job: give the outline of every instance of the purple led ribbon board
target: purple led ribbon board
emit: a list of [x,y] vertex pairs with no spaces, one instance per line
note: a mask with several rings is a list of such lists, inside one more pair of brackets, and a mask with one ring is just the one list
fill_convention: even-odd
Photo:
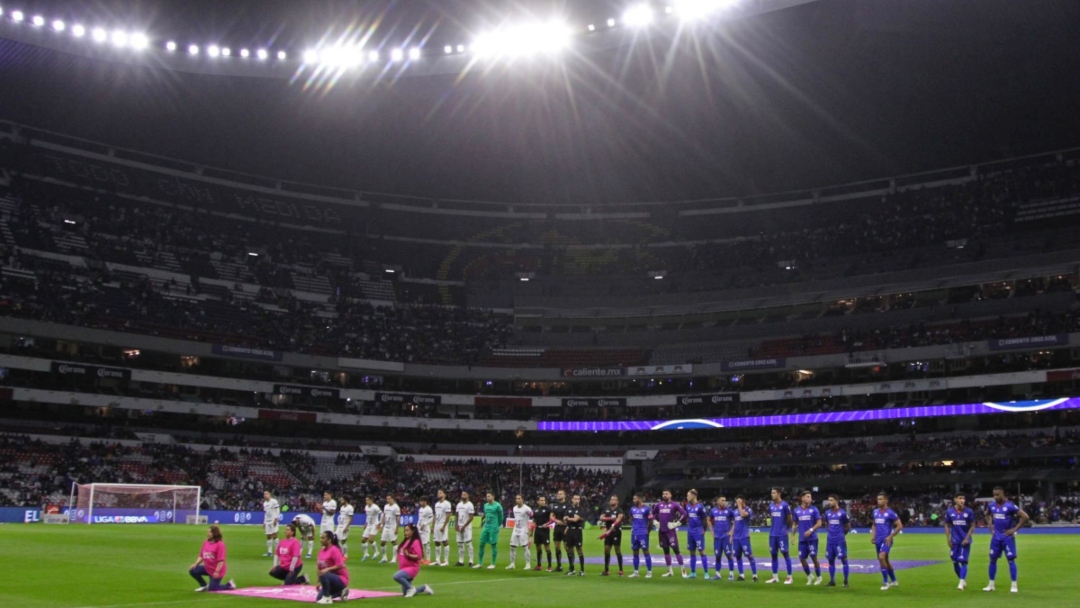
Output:
[[538,422],[538,431],[560,431],[583,432],[620,431],[698,430],[712,428],[729,428],[841,423],[953,416],[962,416],[1080,409],[1080,397],[1047,400],[931,406],[838,412],[728,418],[643,421],[588,421]]

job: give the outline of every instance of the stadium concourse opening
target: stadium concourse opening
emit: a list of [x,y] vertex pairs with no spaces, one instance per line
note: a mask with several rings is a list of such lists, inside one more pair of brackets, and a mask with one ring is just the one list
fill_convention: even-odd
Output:
[[935,0],[559,0],[330,3],[0,0],[0,512],[4,606],[55,608],[340,602],[438,594],[440,605],[613,605],[796,602],[843,608],[896,603],[983,606],[1006,592],[1058,607],[1077,604],[1071,561],[1080,537],[1080,78],[1070,78],[1080,61],[1080,3],[1071,0],[950,2]]

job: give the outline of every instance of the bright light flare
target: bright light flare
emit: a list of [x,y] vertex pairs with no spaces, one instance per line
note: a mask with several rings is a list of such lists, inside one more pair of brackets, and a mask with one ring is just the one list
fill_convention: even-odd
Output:
[[396,48],[391,51],[391,60],[396,62],[403,60],[404,56],[404,52],[401,48]]
[[130,36],[130,44],[133,49],[138,50],[143,50],[149,47],[150,41],[146,34],[140,33],[135,33]]
[[674,4],[674,10],[683,20],[692,20],[704,18],[717,11],[727,8],[736,3],[737,0],[676,0]]
[[200,50],[199,46],[193,44],[188,47],[188,53],[193,56],[195,56],[199,54]]
[[113,44],[117,47],[124,47],[128,45],[130,41],[129,35],[125,32],[117,30],[119,31],[113,31],[111,39]]
[[269,54],[267,50],[265,49],[259,49],[256,54],[258,59],[262,60],[266,60],[268,58]]
[[287,55],[286,51],[283,50],[278,52],[276,56],[278,60],[283,60],[287,59]]
[[653,10],[648,4],[641,4],[632,7],[626,10],[623,15],[623,22],[627,25],[633,27],[644,27],[649,25],[653,21],[655,16]]
[[558,52],[569,46],[572,32],[569,26],[560,22],[547,22],[509,27],[478,36],[474,43],[474,51],[480,56],[494,56],[515,57]]
[[86,28],[80,24],[75,24],[71,29],[72,35],[78,38],[84,37],[86,33]]
[[100,28],[95,28],[92,32],[92,37],[94,41],[100,43],[105,42],[108,38],[108,33],[104,29]]
[[64,21],[60,20],[55,20],[52,24],[53,31],[62,32],[66,30],[66,25]]
[[12,20],[15,22],[22,22],[25,18],[25,14],[21,11],[14,11],[11,15]]
[[177,49],[177,43],[174,41],[168,41],[165,46],[166,50],[170,52],[175,52]]
[[240,56],[243,58],[249,58],[250,56],[250,52],[248,49],[244,48],[240,50]]
[[35,27],[41,27],[45,25],[45,20],[43,16],[39,15],[36,15],[32,18],[31,22]]
[[207,54],[211,57],[217,57],[221,55],[221,50],[219,46],[215,45],[210,45],[207,49]]
[[415,61],[420,59],[422,55],[422,52],[420,48],[415,47],[410,49],[408,54],[410,59],[411,60]]
[[319,55],[317,51],[313,50],[306,50],[303,54],[302,58],[305,64],[317,64],[319,60]]

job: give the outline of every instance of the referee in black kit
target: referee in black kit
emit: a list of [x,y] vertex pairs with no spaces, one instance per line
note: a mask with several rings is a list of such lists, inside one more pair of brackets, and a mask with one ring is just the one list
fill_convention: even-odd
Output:
[[604,541],[604,570],[600,576],[609,576],[611,554],[613,547],[617,558],[618,575],[623,577],[623,557],[621,551],[621,538],[622,526],[626,517],[625,511],[621,508],[618,496],[612,495],[610,499],[608,508],[603,511],[600,518],[601,525],[605,528],[605,532],[601,537]]
[[547,505],[547,500],[544,495],[540,495],[537,500],[537,506],[534,510],[534,520],[533,543],[537,547],[536,554],[537,564],[533,571],[540,571],[543,569],[542,564],[542,552],[546,552],[547,560],[547,572],[552,572],[552,554],[550,544],[550,527],[552,511]]
[[565,520],[566,513],[570,506],[566,500],[566,492],[563,490],[559,490],[556,495],[557,501],[551,506],[551,521],[555,522],[553,537],[556,559],[556,567],[554,572],[562,572],[562,546],[567,528]]
[[580,565],[579,576],[585,576],[584,559],[582,551],[583,541],[583,530],[585,519],[580,496],[575,494],[572,498],[571,504],[566,510],[564,519],[567,524],[565,535],[565,543],[569,565],[568,577],[575,575],[574,558],[575,549],[577,554]]

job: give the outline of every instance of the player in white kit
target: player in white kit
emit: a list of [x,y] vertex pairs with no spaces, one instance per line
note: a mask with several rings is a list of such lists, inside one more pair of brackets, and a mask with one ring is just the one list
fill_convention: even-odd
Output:
[[387,502],[383,509],[383,515],[380,527],[382,531],[381,536],[381,545],[382,557],[379,563],[387,563],[389,561],[389,551],[394,550],[397,544],[397,531],[400,520],[401,510],[393,495],[386,495]]
[[469,494],[463,490],[460,501],[456,507],[456,517],[455,521],[456,537],[458,548],[458,561],[455,566],[465,566],[463,561],[466,551],[468,556],[468,566],[473,567],[474,547],[472,543],[472,522],[475,516],[475,509],[473,504],[469,499]]
[[514,525],[510,541],[510,563],[506,569],[511,570],[515,569],[516,558],[518,547],[524,547],[525,565],[525,570],[531,570],[530,533],[530,528],[534,514],[531,508],[525,504],[523,496],[519,493],[515,499],[515,505],[513,509],[513,517]]
[[433,537],[435,548],[435,557],[434,562],[440,566],[448,566],[449,553],[448,532],[450,517],[453,508],[451,503],[447,500],[446,495],[444,490],[440,489],[437,493],[438,500],[434,506],[434,522]]
[[299,527],[301,544],[306,540],[308,543],[307,558],[311,559],[314,545],[315,529],[316,525],[313,519],[306,514],[298,514],[291,521]]
[[348,555],[347,541],[352,524],[354,513],[354,508],[347,496],[341,496],[341,505],[338,511],[338,523],[336,531],[339,541],[341,550],[344,556]]
[[369,556],[373,558],[377,552],[376,543],[376,539],[382,519],[382,510],[375,502],[374,497],[368,496],[365,499],[365,512],[366,520],[361,542],[363,551],[362,561],[368,560]]
[[421,565],[426,565],[431,563],[431,548],[430,544],[431,538],[432,528],[434,520],[434,512],[429,504],[429,500],[427,496],[421,496],[419,500],[420,507],[418,511],[418,528],[423,550]]
[[267,551],[264,557],[268,556],[273,557],[276,555],[276,546],[278,538],[278,530],[281,510],[278,501],[274,499],[269,491],[264,491],[264,530],[266,537],[267,547]]
[[320,524],[320,532],[329,532],[334,533],[336,528],[335,521],[335,516],[337,511],[338,505],[330,492],[324,492],[322,507],[322,514]]

